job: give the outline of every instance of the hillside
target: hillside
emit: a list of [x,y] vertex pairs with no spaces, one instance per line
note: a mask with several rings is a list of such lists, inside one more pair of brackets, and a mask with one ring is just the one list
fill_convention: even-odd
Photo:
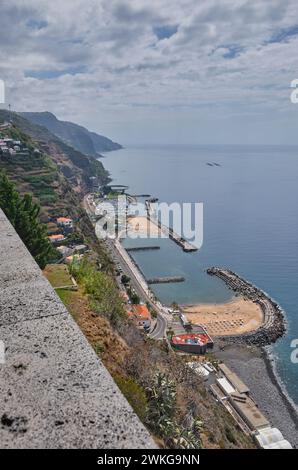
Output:
[[5,110],[0,110],[0,123],[12,119],[14,127],[28,136],[33,140],[32,145],[38,147],[44,154],[48,155],[49,159],[56,165],[59,171],[71,185],[73,190],[82,195],[89,191],[96,184],[105,184],[110,180],[108,173],[100,162],[91,156],[85,155],[67,144],[45,128],[29,121],[17,113],[10,113]]
[[46,127],[51,132],[70,145],[82,153],[96,157],[100,156],[100,153],[120,149],[122,146],[105,137],[94,132],[91,132],[82,126],[71,122],[58,120],[55,115],[49,112],[25,112],[20,114],[27,119],[36,124]]
[[[48,233],[56,233],[58,227],[51,221],[61,216],[67,216],[73,218],[75,225],[75,236],[85,242],[97,252],[103,266],[108,270],[112,269],[111,264],[94,232],[94,228],[81,204],[84,195],[93,183],[89,176],[97,175],[97,180],[102,184],[109,180],[108,176],[101,163],[96,161],[93,157],[88,157],[68,146],[51,134],[44,128],[35,126],[20,116],[12,113],[8,116],[8,112],[0,110],[0,139],[7,138],[20,142],[19,149],[13,153],[4,152],[0,146],[0,171],[4,170],[9,179],[15,183],[18,191],[21,195],[32,194],[34,201],[41,205],[40,221],[47,225]],[[1,124],[12,116],[13,120],[12,126],[2,129]]]

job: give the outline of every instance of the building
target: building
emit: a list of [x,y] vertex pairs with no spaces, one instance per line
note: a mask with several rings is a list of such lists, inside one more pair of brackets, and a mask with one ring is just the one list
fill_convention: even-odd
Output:
[[5,143],[2,141],[0,141],[0,150],[2,154],[9,154],[9,149],[6,144],[7,143]]
[[54,235],[50,235],[48,238],[51,242],[52,243],[54,244],[65,240],[65,236],[61,234],[56,234]]
[[12,127],[12,124],[9,122],[5,122],[1,124],[0,125],[0,131],[5,130]]
[[260,448],[267,449],[288,449],[292,448],[291,444],[285,439],[280,431],[276,428],[272,428],[269,422],[259,409],[256,403],[249,395],[249,389],[237,375],[229,369],[224,363],[218,365],[221,376],[217,378],[215,383],[210,385],[210,389],[217,399],[226,406],[228,410],[241,426],[241,427],[254,436],[255,441]]
[[83,257],[83,255],[81,254],[75,254],[73,255],[67,256],[65,259],[65,263],[69,265],[73,263],[74,262],[80,262]]
[[77,245],[76,244],[73,248],[73,249],[75,253],[84,254],[88,249],[87,245],[81,244]]
[[228,399],[231,404],[236,411],[241,417],[251,431],[259,430],[265,427],[269,427],[269,422],[265,416],[261,412],[254,401],[248,395],[241,393],[233,392],[229,395]]
[[216,379],[216,381],[217,384],[224,394],[224,397],[228,396],[232,393],[236,392],[236,390],[235,389],[225,377],[223,377]]
[[147,329],[149,329],[151,325],[151,315],[149,310],[146,305],[142,304],[137,304],[139,305],[133,305],[132,310],[128,312],[127,312],[129,317],[137,324],[137,326]]
[[249,393],[249,389],[237,375],[233,372],[223,363],[222,363],[218,365],[219,369],[232,385],[239,393]]
[[203,364],[201,364],[198,362],[188,362],[187,365],[198,375],[204,380],[207,380],[210,374],[210,372],[205,368]]
[[176,349],[183,352],[195,354],[205,354],[207,351],[207,349],[211,349],[213,346],[213,341],[206,331],[203,330],[202,333],[193,333],[176,335],[172,337],[171,342],[172,346]]
[[73,226],[73,220],[70,218],[64,217],[60,217],[58,218],[57,219],[57,225],[64,228],[72,228]]
[[282,434],[277,428],[273,428],[269,426],[260,430],[255,436],[255,440],[257,444],[260,448],[267,449],[292,449],[291,444],[284,438]]
[[64,256],[65,256],[69,255],[72,251],[72,249],[66,246],[65,246],[61,245],[63,246],[58,246],[56,249]]

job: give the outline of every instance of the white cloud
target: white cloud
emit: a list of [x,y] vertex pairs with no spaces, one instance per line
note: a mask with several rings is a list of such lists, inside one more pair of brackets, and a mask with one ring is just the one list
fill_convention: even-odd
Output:
[[[8,99],[16,110],[51,110],[61,118],[73,120],[123,140],[171,140],[177,128],[184,125],[188,128],[186,140],[201,141],[203,136],[197,134],[197,122],[204,123],[204,139],[214,140],[214,126],[225,126],[227,141],[236,138],[245,140],[245,123],[257,122],[260,116],[266,121],[274,118],[272,139],[295,139],[292,128],[288,125],[288,133],[278,132],[294,111],[289,99],[289,84],[298,74],[297,46],[298,35],[285,33],[293,30],[298,11],[296,0],[274,0],[267,2],[260,0],[150,0],[54,0],[50,2],[43,0],[3,0],[0,9],[0,78],[6,80]],[[176,33],[158,40],[155,30],[170,25],[178,25]],[[243,122],[242,132],[235,137],[232,130],[236,120]],[[278,36],[281,31],[285,32],[282,42],[269,41]],[[267,130],[264,138],[271,140]]]

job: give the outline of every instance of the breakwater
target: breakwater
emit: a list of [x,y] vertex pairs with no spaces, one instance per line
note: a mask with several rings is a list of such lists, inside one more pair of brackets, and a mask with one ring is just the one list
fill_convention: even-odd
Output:
[[147,283],[150,284],[154,284],[171,283],[184,282],[185,280],[185,278],[181,276],[169,276],[165,277],[158,277],[150,279],[147,280]]
[[160,246],[140,246],[138,247],[134,247],[126,248],[126,251],[129,252],[143,251],[150,250],[159,250],[160,248]]
[[217,267],[212,267],[207,269],[207,274],[216,276],[224,281],[228,287],[245,298],[250,300],[258,304],[262,310],[264,317],[263,325],[255,331],[239,335],[233,335],[224,338],[238,342],[243,342],[260,346],[264,346],[273,343],[285,333],[286,328],[286,324],[283,310],[278,304],[263,291],[238,275],[232,271],[228,269]]

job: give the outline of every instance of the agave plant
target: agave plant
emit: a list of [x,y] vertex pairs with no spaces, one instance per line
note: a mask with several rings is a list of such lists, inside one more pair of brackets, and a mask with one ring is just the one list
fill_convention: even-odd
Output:
[[195,420],[193,426],[193,430],[187,429],[177,423],[174,417],[176,402],[176,385],[165,374],[158,372],[155,377],[154,383],[152,387],[146,389],[149,397],[149,404],[148,422],[159,436],[163,437],[167,446],[182,449],[196,449],[200,448],[200,439],[196,435],[201,429],[203,425],[203,422],[199,420]]

